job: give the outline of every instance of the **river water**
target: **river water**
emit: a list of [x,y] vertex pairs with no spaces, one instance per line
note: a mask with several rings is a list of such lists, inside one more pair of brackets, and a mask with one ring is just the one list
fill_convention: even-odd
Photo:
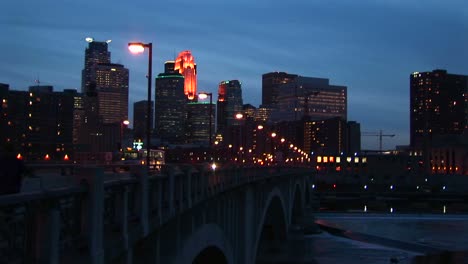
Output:
[[468,263],[468,234],[468,215],[428,214],[365,213],[315,213],[315,222],[324,228],[322,233],[309,235],[293,234],[289,237],[288,242],[283,244],[280,251],[262,256],[259,263],[317,263],[321,264],[358,263],[362,264],[369,263],[418,263]]

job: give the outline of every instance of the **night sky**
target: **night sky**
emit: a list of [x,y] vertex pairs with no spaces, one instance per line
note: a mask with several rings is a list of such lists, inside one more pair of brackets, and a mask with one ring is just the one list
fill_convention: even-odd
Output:
[[[134,56],[127,51],[127,43],[132,41],[153,42],[153,76],[163,71],[164,61],[173,59],[180,51],[191,50],[196,60],[198,72],[198,91],[217,92],[218,83],[223,80],[238,79],[242,84],[244,102],[257,106],[261,103],[261,74],[273,71],[283,71],[310,77],[329,78],[331,84],[348,86],[348,120],[359,121],[362,131],[376,132],[381,129],[387,134],[396,134],[395,138],[384,138],[385,149],[409,143],[409,77],[412,72],[445,69],[450,73],[468,75],[468,4],[466,0],[427,1],[405,0],[337,0],[321,1],[316,0],[286,1],[269,0],[203,1],[172,1],[44,0],[17,0],[0,2],[0,35],[0,83],[9,83],[12,90],[25,90],[38,78],[43,85],[53,85],[57,92],[69,87],[81,90],[81,71],[84,66],[85,37],[92,37],[99,41],[112,40],[109,46],[112,56],[112,62],[124,64],[130,71],[130,110],[134,101],[145,100],[147,88],[146,76],[148,55]],[[378,149],[378,137],[363,137],[364,149]]]

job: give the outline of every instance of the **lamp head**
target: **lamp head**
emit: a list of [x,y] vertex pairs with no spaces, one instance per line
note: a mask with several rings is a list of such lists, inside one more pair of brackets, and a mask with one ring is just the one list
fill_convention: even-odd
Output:
[[128,48],[130,52],[136,54],[143,53],[145,48],[144,44],[139,42],[135,42],[137,43],[128,43]]

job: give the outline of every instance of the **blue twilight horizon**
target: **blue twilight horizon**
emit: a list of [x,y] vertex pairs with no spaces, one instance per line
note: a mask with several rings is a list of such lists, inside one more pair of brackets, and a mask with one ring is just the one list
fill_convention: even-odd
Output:
[[[180,51],[191,50],[196,60],[198,72],[198,91],[217,93],[218,85],[221,80],[239,79],[242,83],[244,102],[257,106],[261,103],[261,75],[268,72],[281,71],[312,77],[329,78],[331,84],[348,86],[348,119],[360,122],[362,131],[376,132],[381,129],[388,134],[396,134],[395,138],[384,138],[384,147],[388,148],[409,143],[409,77],[412,72],[445,69],[450,73],[468,75],[468,2],[460,0],[437,1],[365,0],[361,1],[341,0],[322,1],[306,0],[280,1],[276,0],[198,1],[179,0],[162,2],[150,1],[73,1],[69,0],[57,1],[47,0],[39,1],[20,0],[3,2],[0,6],[3,11],[0,22],[1,43],[0,82],[9,84],[12,90],[25,90],[38,78],[42,84],[53,85],[56,92],[70,87],[81,91],[81,71],[84,66],[85,37],[92,37],[99,41],[112,39],[109,48],[114,63],[120,63],[130,70],[130,110],[134,101],[146,100],[147,55],[135,56],[128,52],[126,43],[136,41],[153,42],[153,76],[163,71],[164,61],[173,59]],[[363,149],[378,149],[378,137],[363,137]]]

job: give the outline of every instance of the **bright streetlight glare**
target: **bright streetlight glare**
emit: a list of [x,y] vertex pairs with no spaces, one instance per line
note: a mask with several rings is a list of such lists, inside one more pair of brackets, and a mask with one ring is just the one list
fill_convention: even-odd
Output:
[[201,93],[198,95],[199,99],[203,99],[201,100],[208,98],[208,94],[206,93]]
[[130,124],[129,120],[125,120],[123,121],[123,125],[129,126],[128,125]]
[[145,48],[143,44],[141,43],[129,43],[128,46],[129,51],[132,53],[136,54],[143,53]]
[[243,114],[239,113],[235,115],[235,118],[238,119],[242,119],[243,118]]

